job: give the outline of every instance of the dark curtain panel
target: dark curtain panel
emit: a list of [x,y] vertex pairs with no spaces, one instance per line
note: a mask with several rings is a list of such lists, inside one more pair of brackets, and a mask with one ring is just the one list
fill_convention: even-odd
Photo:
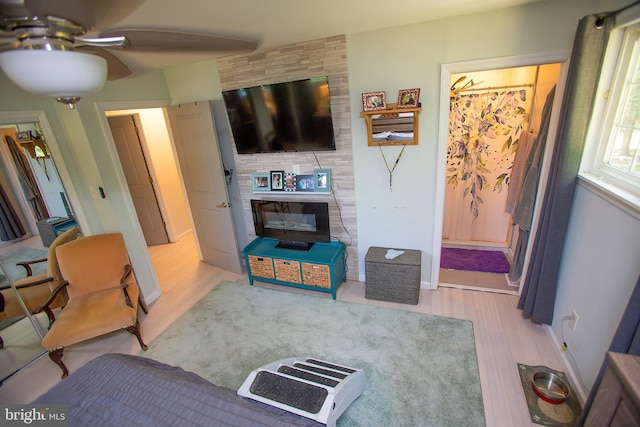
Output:
[[557,287],[557,280],[581,158],[604,53],[609,34],[614,22],[613,17],[602,20],[602,25],[597,27],[593,24],[600,19],[596,16],[586,16],[580,20],[576,33],[560,114],[559,127],[555,142],[549,175],[542,206],[540,219],[533,244],[531,259],[528,266],[522,293],[518,306],[526,317],[537,323],[552,324]]
[[3,187],[0,185],[0,239],[3,241],[7,241],[16,239],[26,234],[26,232],[16,212],[11,204]]
[[26,198],[29,202],[32,208],[34,214],[38,220],[49,218],[49,214],[32,171],[29,162],[23,150],[18,145],[14,139],[9,136],[5,136],[6,141],[11,153],[14,163],[16,167],[23,192]]
[[[640,277],[639,277],[625,311],[608,351],[629,354],[640,356]],[[577,425],[582,426],[592,404],[599,385],[603,377],[608,364],[606,356],[589,396],[586,402],[580,419]]]

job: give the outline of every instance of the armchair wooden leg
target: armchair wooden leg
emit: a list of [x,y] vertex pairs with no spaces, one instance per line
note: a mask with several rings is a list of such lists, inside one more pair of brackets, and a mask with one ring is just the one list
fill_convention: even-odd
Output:
[[49,351],[49,355],[50,359],[60,367],[63,372],[61,379],[64,379],[68,376],[68,372],[67,368],[62,361],[62,359],[64,348],[58,348],[60,349],[51,350]]
[[127,327],[126,330],[132,334],[134,334],[138,340],[141,347],[144,351],[148,350],[148,346],[143,342],[140,332],[140,326],[139,322],[134,323],[136,324]]
[[139,304],[140,307],[145,314],[148,314],[148,308],[146,304],[140,296],[139,296],[138,300]]
[[4,343],[2,338],[0,336],[0,349],[4,348]]
[[[46,313],[49,321],[48,329],[50,329],[52,325],[55,321],[56,319],[54,314],[50,307],[47,306],[43,308]],[[31,314],[35,314],[37,313],[33,313]]]

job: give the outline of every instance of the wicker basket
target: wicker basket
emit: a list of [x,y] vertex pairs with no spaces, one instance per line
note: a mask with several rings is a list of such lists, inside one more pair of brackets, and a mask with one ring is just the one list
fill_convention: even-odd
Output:
[[296,261],[279,259],[274,259],[275,272],[277,280],[294,283],[301,284],[300,266],[300,262]]
[[417,250],[402,249],[405,253],[393,259],[386,259],[388,248],[372,247],[368,250],[365,260],[366,273],[365,298],[371,299],[409,304],[418,304],[421,275],[421,252]]
[[251,275],[253,276],[273,279],[275,277],[273,268],[272,259],[268,257],[261,257],[250,255],[248,256]]
[[315,264],[303,262],[302,264],[303,280],[304,284],[309,286],[313,286],[325,288],[331,288],[331,284],[330,267],[327,265],[319,264]]

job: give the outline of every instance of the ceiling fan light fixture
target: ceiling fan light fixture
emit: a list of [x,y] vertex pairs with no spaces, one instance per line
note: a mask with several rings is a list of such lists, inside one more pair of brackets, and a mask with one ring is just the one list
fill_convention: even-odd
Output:
[[99,92],[105,84],[107,77],[107,62],[102,58],[96,55],[73,51],[35,49],[31,50],[23,50],[19,49],[0,53],[0,67],[15,84],[28,92],[57,100],[65,104],[72,110],[79,99],[87,95]]

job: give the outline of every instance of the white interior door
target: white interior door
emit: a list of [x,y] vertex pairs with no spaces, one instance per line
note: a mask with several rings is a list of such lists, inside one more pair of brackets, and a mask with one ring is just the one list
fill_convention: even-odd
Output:
[[140,140],[137,127],[133,115],[122,116],[108,117],[109,124],[128,186],[147,245],[156,245],[169,243],[166,227],[159,206]]
[[203,261],[236,273],[242,273],[239,255],[222,162],[214,125],[210,104],[206,101],[167,108],[171,133],[173,138],[194,227],[197,242]]

